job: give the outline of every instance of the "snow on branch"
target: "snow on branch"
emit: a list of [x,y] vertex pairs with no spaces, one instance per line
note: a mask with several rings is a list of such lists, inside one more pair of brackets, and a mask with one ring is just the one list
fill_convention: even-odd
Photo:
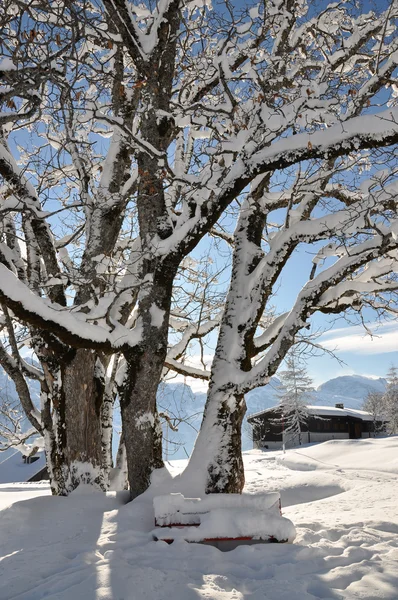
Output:
[[189,377],[197,378],[208,381],[210,378],[211,372],[200,369],[195,368],[190,366],[185,363],[182,363],[176,360],[167,357],[165,361],[165,367],[179,374]]
[[319,131],[312,134],[304,133],[280,140],[261,150],[256,150],[251,154],[245,149],[221,181],[214,175],[214,189],[219,191],[210,195],[214,198],[206,201],[199,200],[194,215],[187,220],[183,217],[177,220],[173,235],[165,242],[158,242],[157,253],[161,255],[171,252],[188,252],[194,245],[198,237],[202,235],[203,225],[203,206],[206,212],[206,221],[209,225],[215,223],[226,206],[243,191],[248,184],[261,174],[287,168],[299,162],[321,158],[329,160],[363,149],[389,146],[398,142],[398,107],[393,107],[377,115],[368,115],[365,121],[362,116],[354,118],[349,121],[335,125],[324,131]]
[[84,317],[84,312],[79,315],[59,306],[53,305],[49,302],[32,293],[27,286],[18,280],[5,266],[0,264],[0,300],[7,304],[18,318],[26,321],[34,326],[49,330],[63,341],[77,348],[89,347],[95,349],[109,350],[113,349],[121,350],[125,347],[132,347],[141,341],[140,329],[139,324],[131,331],[121,326],[116,327],[112,332],[99,325],[95,325],[87,322]]
[[[271,375],[275,373],[286,352],[285,348],[289,349],[296,333],[306,325],[308,317],[319,308],[323,297],[333,313],[333,301],[338,305],[340,298],[337,294],[342,293],[342,302],[345,298],[344,307],[347,305],[347,294],[351,284],[354,292],[357,290],[361,293],[397,289],[397,284],[381,280],[375,283],[371,278],[369,283],[345,281],[347,277],[355,275],[357,269],[388,252],[397,250],[398,246],[397,240],[390,235],[386,237],[376,236],[360,244],[348,254],[340,258],[330,267],[326,269],[306,284],[298,295],[294,305],[286,319],[275,341],[264,357],[260,359],[248,374],[241,374],[237,383],[239,390],[246,391],[260,385],[262,381],[268,380]],[[398,266],[397,261],[391,261],[390,265],[392,273]],[[348,301],[349,306],[355,298],[355,294]],[[323,312],[328,312],[325,306]]]
[[[257,175],[268,170],[283,169],[297,162],[319,158],[331,159],[361,149],[383,147],[398,143],[398,107],[393,107],[375,115],[368,115],[365,119],[361,117],[355,117],[349,121],[337,124],[324,131],[315,132],[311,134],[299,134],[290,138],[277,141],[268,148],[258,151],[247,157],[248,166],[248,173]],[[227,183],[234,178],[234,173],[227,178]],[[241,164],[236,169],[245,171]]]

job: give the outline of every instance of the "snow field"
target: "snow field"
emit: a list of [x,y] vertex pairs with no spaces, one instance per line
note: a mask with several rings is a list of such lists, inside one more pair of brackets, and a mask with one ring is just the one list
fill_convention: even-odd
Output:
[[[170,482],[165,474],[159,474],[154,489],[133,503],[125,504],[126,494],[113,492],[104,495],[83,487],[67,498],[50,498],[48,486],[41,484],[3,484],[0,490],[0,600],[9,600],[178,600],[342,600],[398,600],[398,463],[398,437],[384,439],[329,442],[283,453],[252,451],[245,454],[247,493],[263,493],[280,490],[284,515],[293,521],[298,532],[294,544],[242,546],[225,554],[215,548],[178,540],[169,546],[163,542],[153,542],[149,533],[153,528],[152,496],[165,491]],[[172,468],[175,474],[183,465],[181,461]]]

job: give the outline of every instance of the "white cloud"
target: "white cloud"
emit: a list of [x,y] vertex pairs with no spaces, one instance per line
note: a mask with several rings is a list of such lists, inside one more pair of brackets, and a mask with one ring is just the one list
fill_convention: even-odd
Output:
[[367,334],[362,326],[355,326],[344,328],[340,328],[326,333],[321,339],[321,344],[327,348],[342,353],[354,352],[358,354],[378,354],[396,352],[398,351],[398,323],[388,323],[381,325],[377,323],[372,323],[369,327],[373,335]]

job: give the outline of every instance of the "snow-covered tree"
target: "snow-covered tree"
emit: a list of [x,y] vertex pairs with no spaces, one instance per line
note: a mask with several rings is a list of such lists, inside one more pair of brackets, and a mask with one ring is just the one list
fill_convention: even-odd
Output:
[[386,428],[389,434],[396,434],[398,431],[398,369],[392,364],[386,376],[387,382],[386,390],[384,393],[370,392],[364,402],[363,408],[372,414],[373,418],[373,423],[375,436],[378,430],[379,423],[384,420],[388,420]]
[[385,396],[382,392],[370,391],[367,396],[365,400],[363,405],[363,409],[371,414],[373,418],[373,431],[375,438],[380,429],[380,423],[383,421],[387,414]]
[[[271,178],[264,178],[255,183],[242,205],[235,236],[232,277],[212,368],[208,398],[201,430],[188,468],[198,471],[205,455],[208,472],[203,484],[208,491],[228,490],[239,491],[243,488],[244,477],[240,446],[240,428],[245,411],[244,394],[258,386],[267,384],[300,334],[310,326],[312,316],[319,312],[333,315],[348,311],[355,315],[370,307],[395,314],[397,282],[397,240],[393,231],[397,224],[395,184],[390,174],[376,173],[363,179],[360,191],[356,191],[341,178],[342,170],[350,167],[353,177],[358,157],[350,157],[343,161],[317,163],[297,172],[289,187],[280,191],[278,179],[273,189]],[[292,295],[291,309],[276,317],[268,308],[273,306],[273,292],[280,286],[289,286],[285,268],[299,247],[303,248],[302,265],[308,260],[307,275],[303,279],[303,286],[297,295]]]
[[306,423],[309,417],[308,405],[311,401],[311,393],[314,389],[312,380],[309,376],[305,364],[299,358],[295,352],[291,351],[286,358],[286,368],[278,373],[281,384],[277,394],[279,399],[279,409],[283,416],[283,422],[284,432],[297,438],[300,446],[302,442],[302,430]]
[[[271,0],[235,8],[228,2],[220,6],[194,0],[127,1],[123,0],[77,1],[6,0],[1,4],[0,115],[0,240],[1,364],[15,383],[29,421],[44,437],[53,493],[66,494],[83,480],[106,488],[109,463],[111,405],[119,393],[131,494],[135,496],[147,488],[153,469],[163,465],[156,393],[164,368],[211,380],[205,416],[191,465],[205,471],[206,491],[239,491],[243,483],[240,437],[246,391],[268,382],[313,312],[335,313],[376,300],[384,307],[395,284],[397,234],[393,155],[384,150],[398,141],[395,72],[397,66],[396,3],[375,13],[333,3],[319,8],[302,0]],[[205,323],[173,313],[173,291],[183,263],[207,234],[234,244],[232,277],[222,321],[210,314]],[[289,313],[271,318],[270,299],[290,256],[302,244],[312,245],[317,258]],[[211,374],[183,363],[186,347],[219,325],[220,332]],[[234,237],[219,224],[226,209],[241,206]],[[32,404],[27,383],[32,376],[41,383],[41,410]],[[41,368],[27,364],[20,354],[21,343],[31,344]],[[168,341],[170,327],[180,336],[172,349]],[[366,181],[359,172],[370,164],[371,172]]]
[[390,434],[398,434],[398,369],[392,365],[389,370],[386,377],[387,379],[387,386],[384,399],[385,412],[388,420],[387,429]]

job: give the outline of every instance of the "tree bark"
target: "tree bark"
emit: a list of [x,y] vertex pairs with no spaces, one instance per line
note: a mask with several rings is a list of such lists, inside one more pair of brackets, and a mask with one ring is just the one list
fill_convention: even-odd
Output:
[[102,433],[101,431],[102,438],[101,442],[102,446],[102,463],[104,471],[105,482],[106,488],[107,486],[110,471],[113,467],[112,445],[113,441],[113,411],[115,398],[113,393],[104,392],[103,400],[101,410],[101,421]]
[[168,324],[172,294],[172,286],[176,267],[164,267],[158,272],[154,271],[151,276],[153,284],[150,290],[146,290],[139,300],[139,313],[142,320],[142,341],[138,349],[125,354],[126,364],[126,371],[123,383],[119,390],[122,419],[128,469],[128,475],[131,497],[134,498],[142,493],[148,488],[153,470],[163,467],[162,450],[162,433],[156,403],[157,392],[167,351]]
[[126,375],[126,379],[121,397],[121,409],[125,442],[130,493],[133,499],[142,493],[149,487],[152,473],[156,469],[163,467],[162,452],[162,432],[156,407],[156,396],[158,384],[163,366],[163,361],[156,353],[156,347],[147,342],[148,349],[138,357],[134,356],[129,360]]
[[[255,288],[251,276],[263,256],[261,245],[262,232],[266,217],[266,211],[259,200],[269,181],[268,177],[264,178],[243,205],[234,236],[235,243],[231,279],[213,362],[211,379],[201,428],[187,469],[207,471],[204,486],[205,493],[241,493],[245,483],[241,444],[241,433],[242,423],[246,410],[244,395],[237,392],[236,388],[224,374],[230,370],[247,372],[251,369],[251,354],[253,337],[263,310],[262,301],[254,301]],[[242,321],[241,309],[250,307]]]
[[129,489],[128,478],[128,474],[126,454],[126,450],[123,431],[122,430],[120,438],[118,449],[116,457],[116,469],[120,472],[117,478],[119,487],[116,489],[119,490],[120,489],[127,490]]
[[91,484],[105,490],[105,478],[102,445],[102,406],[104,390],[103,379],[97,369],[97,355],[93,350],[78,349],[72,359],[65,365],[62,377],[62,389],[65,399],[65,453],[66,487],[70,492],[81,483]]
[[102,406],[104,390],[103,370],[98,367],[99,359],[95,351],[83,349],[73,350],[63,347],[57,341],[52,348],[43,342],[39,335],[35,335],[34,340],[35,351],[43,367],[44,379],[41,383],[41,408],[43,435],[45,440],[46,459],[53,495],[67,495],[81,483],[88,483],[105,490],[107,485],[109,469],[104,460],[104,453],[102,443]]
[[42,363],[45,374],[45,378],[41,385],[41,412],[45,445],[46,464],[49,475],[52,494],[54,495],[67,496],[68,492],[65,485],[64,453],[65,447],[65,427],[64,429],[65,416],[63,396],[54,385],[53,377],[47,367],[47,362]]
[[209,390],[201,428],[186,472],[198,478],[201,472],[205,477],[199,485],[203,488],[198,490],[199,493],[242,493],[245,482],[241,442],[241,432],[243,419],[246,412],[246,404],[243,396],[235,395],[224,390],[219,390],[213,385]]
[[[125,353],[127,367],[124,381],[120,391],[120,401],[127,460],[129,485],[132,499],[148,489],[153,470],[163,467],[162,450],[162,432],[156,405],[156,396],[167,352],[167,338],[173,283],[182,256],[174,256],[165,263],[156,257],[156,240],[165,240],[173,231],[173,225],[166,205],[164,186],[164,161],[144,150],[137,154],[139,178],[137,200],[138,218],[142,252],[141,281],[147,282],[140,291],[137,300],[137,314],[142,324],[142,341],[134,351]],[[173,0],[164,15],[158,34],[159,41],[150,61],[142,64],[144,85],[141,100],[143,105],[141,127],[141,137],[160,153],[166,153],[175,122],[168,117],[175,66],[178,33],[181,17],[178,0]],[[165,115],[159,118],[160,111]]]

